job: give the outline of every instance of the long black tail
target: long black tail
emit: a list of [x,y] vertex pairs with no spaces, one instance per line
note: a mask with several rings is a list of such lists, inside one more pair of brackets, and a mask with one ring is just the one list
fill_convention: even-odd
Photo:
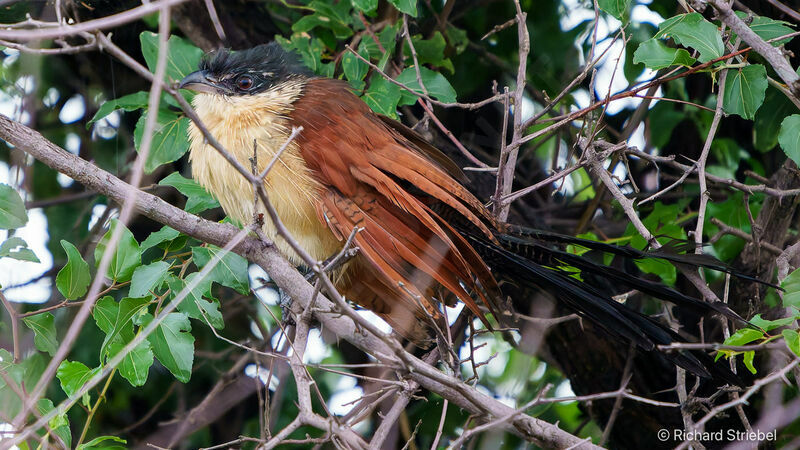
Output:
[[706,268],[729,274],[738,278],[751,281],[781,290],[779,286],[756,278],[738,270],[710,255],[694,253],[697,245],[693,242],[674,240],[658,249],[644,251],[628,246],[623,246],[604,243],[557,233],[508,224],[505,228],[503,237],[509,239],[509,244],[522,248],[528,245],[538,246],[542,243],[563,244],[561,245],[571,244],[632,259],[658,258],[674,263]]
[[[627,247],[621,247],[559,235],[518,228],[518,233],[497,235],[500,246],[472,233],[462,233],[492,269],[503,278],[547,292],[576,312],[609,332],[635,344],[643,350],[654,351],[660,346],[683,341],[675,332],[655,320],[613,300],[609,294],[596,287],[571,276],[579,272],[585,277],[590,274],[667,301],[700,314],[717,313],[743,323],[748,323],[722,302],[711,303],[702,301],[655,282],[643,279],[614,268],[601,265],[582,257],[552,247],[552,243],[569,243],[634,259],[653,257],[674,261],[659,254],[646,253]],[[714,379],[741,386],[743,382],[722,363],[716,363],[704,353],[689,351],[671,351],[660,353],[675,364],[700,377]],[[690,263],[706,267],[731,269],[715,259],[708,257]]]

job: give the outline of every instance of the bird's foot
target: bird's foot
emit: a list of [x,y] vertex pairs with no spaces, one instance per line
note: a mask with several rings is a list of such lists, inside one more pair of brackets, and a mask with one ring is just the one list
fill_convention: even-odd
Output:
[[281,309],[282,317],[282,324],[285,326],[292,326],[296,325],[291,309],[293,300],[283,289],[278,289],[279,297],[279,305]]

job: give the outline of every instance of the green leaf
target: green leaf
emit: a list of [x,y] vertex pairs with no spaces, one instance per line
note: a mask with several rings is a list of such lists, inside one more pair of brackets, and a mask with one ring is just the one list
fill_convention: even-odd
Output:
[[692,58],[687,50],[668,47],[660,41],[655,39],[651,39],[640,44],[634,54],[633,62],[636,64],[642,63],[650,69],[657,70],[675,65],[690,67],[696,60]]
[[[187,134],[190,122],[188,118],[168,110],[159,109],[152,139],[151,145],[145,165],[145,173],[152,173],[155,169],[164,164],[175,161],[182,157],[188,149],[189,145]],[[137,122],[134,132],[134,142],[137,152],[141,152],[141,146],[147,115],[143,114]]]
[[800,114],[795,114],[785,118],[781,123],[780,130],[778,137],[778,141],[785,154],[797,164],[800,164]]
[[28,244],[22,239],[16,236],[12,236],[5,241],[0,245],[0,258],[7,257],[23,261],[41,262],[32,250],[28,248]]
[[98,327],[106,334],[111,332],[115,323],[118,311],[118,303],[110,296],[105,296],[96,302],[94,309],[92,311],[92,315]]
[[127,441],[115,436],[102,436],[92,440],[87,443],[79,445],[75,450],[92,450],[96,449],[115,450],[125,450],[126,447],[111,444],[110,445],[103,442],[110,441],[116,443],[127,444]]
[[[634,24],[629,29],[633,31],[629,34],[628,42],[625,45],[625,51],[623,69],[623,73],[626,80],[638,80],[644,71],[644,67],[634,62],[635,51],[645,42],[652,39],[652,35],[649,24],[643,26],[638,24]],[[667,95],[665,91],[664,95]]]
[[724,345],[735,346],[740,346],[745,345],[750,343],[764,338],[764,334],[759,330],[754,329],[750,328],[745,328],[738,330],[732,335],[724,341]]
[[[102,345],[100,353],[102,363],[104,355],[111,357],[116,353],[109,351],[109,346],[114,342],[115,338],[120,337],[123,345],[129,343],[133,338],[133,317],[149,306],[150,301],[150,297],[138,298],[134,298],[126,297],[121,300],[117,306],[117,311],[111,331],[107,333]],[[121,346],[116,348],[121,349]]]
[[751,324],[762,329],[766,331],[770,331],[776,328],[788,325],[794,322],[798,318],[793,316],[780,319],[772,320],[763,319],[760,314],[756,314],[750,321]]
[[[59,413],[54,416],[48,423],[50,430],[63,441],[67,448],[71,447],[71,441],[72,437],[67,416],[65,411],[59,409]],[[52,401],[46,398],[42,398],[37,403],[37,410],[40,416],[50,413],[55,407]]]
[[[372,39],[363,39],[359,45],[359,50],[363,47],[369,53],[370,59],[381,59],[388,54],[391,56],[392,50],[394,47],[394,43],[397,42],[400,25],[399,23],[386,26],[378,35],[378,42]],[[377,65],[383,70],[383,66],[380,64]],[[378,44],[380,41],[380,47]]]
[[104,102],[92,118],[87,124],[87,129],[90,128],[93,123],[107,116],[116,110],[133,111],[148,107],[149,100],[149,93],[144,91],[140,91],[138,92],[126,95],[117,99],[109,100]]
[[397,105],[401,97],[401,88],[385,79],[379,74],[374,74],[369,89],[363,94],[362,98],[372,110],[378,113],[392,117],[396,117],[396,111]]
[[[794,30],[790,27],[794,25],[789,22],[777,20],[762,16],[753,16],[748,26],[760,37],[766,41],[772,39],[780,37],[792,33]],[[773,41],[770,45],[779,46],[789,42],[794,37]],[[736,15],[743,20],[747,20],[748,14],[741,11],[735,11]],[[736,40],[736,35],[734,32],[732,36],[732,41]]]
[[662,38],[671,37],[678,44],[692,48],[698,51],[700,55],[698,59],[701,63],[707,62],[720,57],[724,55],[724,45],[717,27],[703,18],[699,13],[690,13],[675,16],[666,20],[660,24],[658,33],[656,33],[655,38]]
[[378,4],[378,0],[351,0],[354,7],[365,13],[369,13],[376,10]]
[[797,112],[797,107],[781,92],[777,89],[773,87],[768,87],[762,107],[759,108],[755,116],[753,127],[753,144],[756,149],[763,153],[772,150],[778,143],[778,139],[781,123],[785,118],[793,112]]
[[195,181],[181,176],[178,172],[173,172],[159,182],[159,185],[171,186],[175,188],[188,198],[184,209],[188,212],[196,214],[205,210],[215,208],[220,206],[217,200],[207,191]]
[[658,126],[651,126],[649,130],[650,132],[652,144],[657,148],[662,148],[669,143],[674,129],[682,121],[687,118],[685,112],[678,110],[673,102],[659,102],[648,112],[649,122],[652,124],[658,124]]
[[389,0],[389,4],[390,3],[401,12],[409,15],[412,17],[417,17],[417,0]]
[[[133,326],[136,316],[142,314],[149,304],[149,298],[123,298],[118,305],[110,296],[106,296],[96,303],[93,313],[96,324],[107,334],[100,351],[101,363],[119,353],[135,337]],[[124,357],[118,368],[121,375],[130,382],[132,386],[141,386],[146,382],[149,370],[153,362],[153,355],[149,341],[143,341]]]
[[458,28],[449,23],[448,22],[446,33],[448,40],[455,49],[457,54],[463,53],[467,48],[470,42],[467,32],[463,29]]
[[[201,49],[193,45],[187,40],[172,34],[168,41],[168,47],[166,72],[167,80],[171,79],[176,81],[180,80],[188,74],[197,70],[198,64],[203,54]],[[148,31],[140,33],[141,50],[149,70],[154,73],[155,71],[158,58],[158,34]]]
[[[190,332],[191,326],[188,316],[183,313],[170,313],[148,338],[156,357],[177,379],[185,383],[190,380],[194,354],[194,338]],[[148,317],[147,322],[153,319]]]
[[[350,51],[346,51],[342,59],[342,66],[345,77],[353,84],[363,81],[369,69],[369,66]],[[357,53],[366,59],[368,59],[369,55],[365,45],[360,45]]]
[[320,58],[325,50],[325,46],[318,38],[311,38],[306,35],[294,34],[290,41],[277,34],[276,40],[285,50],[296,52],[301,58],[305,66],[318,74],[323,70],[323,65]]
[[[685,231],[676,224],[678,216],[686,206],[686,201],[668,205],[656,201],[652,211],[643,221],[646,227],[654,233],[661,244],[666,244],[675,239],[686,239]],[[677,270],[673,265],[665,261],[656,259],[635,260],[636,266],[643,272],[657,274],[667,285],[674,285],[677,277]],[[648,244],[630,223],[626,229],[625,236],[631,236],[631,246],[640,249],[646,248]]]
[[796,356],[800,356],[800,333],[796,330],[789,330],[787,329],[782,331],[783,336],[786,344],[790,351],[792,351]]
[[[211,292],[212,281],[210,277],[206,277],[193,289],[188,293],[178,306],[178,310],[187,314],[194,319],[206,323],[206,317],[211,325],[215,328],[220,329],[224,328],[224,321],[221,313],[219,300],[215,299],[211,296]],[[200,274],[196,272],[188,275],[185,280],[175,277],[171,277],[169,281],[169,285],[172,292],[172,298],[174,298]]]
[[[420,76],[418,80],[416,68],[410,67],[404,70],[395,80],[416,92],[423,94],[424,92],[419,83],[420,78],[425,88],[430,96],[440,101],[447,103],[451,103],[456,102],[456,93],[449,82],[443,75],[439,73],[424,67],[420,67]],[[401,93],[400,105],[409,105],[417,102],[417,96],[403,89]]]
[[73,300],[82,296],[86,293],[91,277],[88,264],[83,258],[77,248],[72,244],[65,240],[60,240],[61,244],[67,255],[68,263],[57,273],[56,284],[59,291],[67,300]]
[[7,349],[0,348],[0,372],[8,372],[9,368],[14,366],[13,360],[13,356]]
[[[131,385],[135,387],[144,385],[147,381],[149,370],[153,363],[154,357],[149,340],[144,340],[125,356],[118,367],[119,372]],[[129,343],[120,339],[116,339],[108,346],[109,355],[112,356],[117,354]]]
[[346,25],[337,20],[331,20],[329,17],[318,14],[314,14],[312,15],[304,16],[295,22],[292,27],[292,31],[295,33],[306,33],[317,27],[326,28],[332,31],[337,39],[343,39],[352,35],[352,30]]
[[[750,223],[747,210],[743,209],[744,195],[740,192],[732,195],[723,202],[709,202],[708,207],[708,213],[706,216],[706,225],[704,229],[706,236],[712,236],[719,231],[719,227],[709,220],[712,218],[716,218],[729,225],[740,229],[747,233],[750,233]],[[727,235],[712,245],[718,257],[724,261],[729,261],[738,255],[744,246],[745,241],[740,238]],[[754,201],[749,201],[751,213],[755,218],[760,210],[761,203]]]
[[[385,70],[392,53],[391,51],[387,51],[382,54],[377,64],[377,67],[383,71]],[[379,76],[376,73],[375,77]],[[398,89],[400,89],[398,85]]]
[[642,260],[636,260],[635,265],[641,270],[646,273],[656,274],[661,278],[663,282],[671,286],[675,284],[677,275],[674,266],[667,262],[655,259],[646,259]]
[[600,9],[618,19],[621,20],[628,14],[630,7],[630,0],[598,0],[598,5]]
[[117,220],[113,219],[109,229],[97,245],[94,253],[96,265],[100,265],[99,264],[113,233],[117,226],[122,227],[122,233],[116,249],[108,268],[106,276],[118,283],[130,280],[135,268],[141,264],[141,250],[136,240],[131,232]]
[[140,247],[143,252],[148,249],[152,247],[160,244],[166,242],[172,241],[180,236],[180,232],[170,227],[165,225],[158,231],[152,233],[142,242]]
[[[86,382],[100,372],[100,367],[90,369],[81,362],[64,360],[59,366],[57,373],[57,378],[59,379],[61,387],[68,397],[72,397]],[[90,396],[87,392],[82,398],[82,402],[87,408],[91,407]]]
[[28,220],[27,214],[24,203],[18,192],[10,186],[5,184],[0,184],[0,229],[15,229],[24,226]]
[[592,180],[589,176],[588,172],[583,167],[569,174],[574,186],[577,194],[574,198],[574,201],[581,202],[587,201],[595,197],[595,191],[592,185]]
[[134,297],[144,297],[150,295],[150,291],[159,287],[166,277],[170,264],[164,261],[158,261],[150,264],[137,267],[132,276],[129,292],[129,296]]
[[54,322],[54,316],[48,312],[43,313],[23,318],[23,322],[34,332],[34,343],[37,349],[41,351],[46,352],[53,356],[57,350],[58,344]]
[[[412,36],[412,41],[417,54],[417,59],[420,65],[429,64],[445,68],[452,74],[454,71],[454,67],[450,59],[445,57],[445,52],[447,47],[447,43],[441,32],[437,31],[429,39],[425,39],[420,35]],[[410,64],[413,64],[413,59],[409,48],[406,44],[403,48],[405,58],[412,58]]]
[[739,145],[735,140],[727,138],[718,138],[713,141],[711,145],[711,151],[717,163],[708,167],[710,173],[727,178],[735,178],[735,173],[741,165],[741,160],[750,156]]
[[756,368],[754,366],[754,360],[755,352],[753,351],[748,351],[743,353],[743,362],[748,369],[752,374],[756,374],[757,372]]
[[307,9],[314,11],[314,14],[304,16],[294,22],[291,29],[295,33],[306,33],[317,27],[325,28],[333,32],[336,39],[343,39],[351,36],[353,32],[350,25],[351,19],[351,3],[346,1],[336,3],[314,0],[307,5]]
[[[11,363],[13,357],[7,350],[0,350],[0,356],[4,360],[0,365],[6,376],[20,387],[24,388],[27,392],[31,391],[39,380],[46,367],[49,360],[46,356],[39,352],[33,352],[26,358],[18,364]],[[0,377],[0,411],[7,417],[12,417],[17,415],[21,408],[21,401],[19,396],[16,391],[7,385],[5,377]]]
[[800,308],[800,269],[797,269],[792,272],[781,282],[781,286],[784,290],[783,299],[783,307],[791,307]]
[[755,116],[756,112],[764,101],[766,89],[768,85],[765,66],[758,64],[752,64],[737,70],[729,70],[724,89],[723,108],[726,113],[739,115],[744,118],[752,120]]
[[[246,259],[232,252],[227,252],[211,271],[208,277],[209,280],[214,281],[222,285],[233,289],[242,294],[248,294],[250,289],[249,282],[248,267],[248,263]],[[212,258],[220,254],[223,250],[218,247],[211,245],[204,247],[192,247],[193,260],[200,269],[204,268]]]

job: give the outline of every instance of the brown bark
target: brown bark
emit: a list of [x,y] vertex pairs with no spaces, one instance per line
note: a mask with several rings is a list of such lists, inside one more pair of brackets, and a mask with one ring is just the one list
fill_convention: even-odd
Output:
[[[796,223],[797,208],[800,203],[800,197],[795,196],[782,198],[767,197],[757,217],[753,228],[754,242],[747,244],[734,263],[735,266],[766,281],[774,281],[776,259],[774,255],[760,248],[759,243],[764,242],[772,244],[779,248],[784,248],[789,237],[788,229]],[[732,308],[747,318],[770,308],[763,301],[767,287],[743,280],[732,280],[732,287],[730,301]],[[781,167],[770,179],[770,185],[778,189],[791,189],[800,187],[800,172],[796,164],[788,158]]]

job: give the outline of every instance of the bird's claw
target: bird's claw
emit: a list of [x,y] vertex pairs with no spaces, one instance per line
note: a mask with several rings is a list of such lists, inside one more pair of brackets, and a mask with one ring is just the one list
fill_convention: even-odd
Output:
[[283,289],[279,289],[279,305],[281,309],[283,326],[295,325],[294,318],[291,311],[293,300]]

